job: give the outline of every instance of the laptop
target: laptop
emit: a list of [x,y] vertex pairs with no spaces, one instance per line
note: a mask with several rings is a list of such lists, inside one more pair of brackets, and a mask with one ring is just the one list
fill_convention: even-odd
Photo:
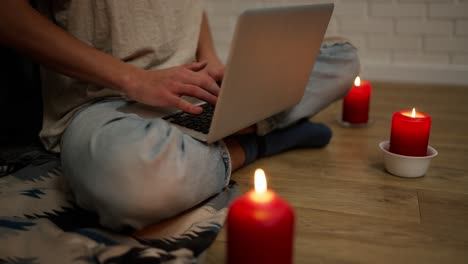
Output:
[[212,106],[199,101],[204,110],[201,115],[194,115],[174,109],[153,107],[137,103],[125,107],[121,111],[135,113],[146,118],[162,118],[172,123],[185,133],[203,142],[212,143],[235,133],[266,118],[292,107],[300,101],[303,95],[334,8],[333,3],[298,6],[255,9],[246,10],[238,18],[216,106]]

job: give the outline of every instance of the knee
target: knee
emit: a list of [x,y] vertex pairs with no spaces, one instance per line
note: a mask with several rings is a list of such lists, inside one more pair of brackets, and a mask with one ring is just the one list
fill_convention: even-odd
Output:
[[318,70],[327,73],[327,72],[340,78],[347,78],[354,79],[360,73],[361,67],[360,60],[358,54],[358,49],[349,41],[344,38],[329,38],[323,42],[319,53],[317,57],[317,61],[319,68]]
[[[194,140],[187,142],[186,137],[182,136],[180,131],[173,129],[162,121],[158,123],[152,121],[151,126],[146,126],[139,122],[135,125],[130,119],[125,122],[116,122],[103,126],[98,126],[87,133],[76,133],[79,129],[69,130],[74,133],[66,133],[63,138],[62,159],[64,174],[76,201],[79,205],[98,214],[102,224],[113,229],[118,229],[128,225],[137,229],[173,216],[196,205],[222,189],[224,176],[216,175],[217,172],[224,171],[224,165],[219,168],[211,168],[208,164],[202,165],[197,161],[210,160],[206,158],[200,159],[196,158],[205,155],[215,158],[219,155],[214,148],[201,147],[199,142]],[[198,170],[191,170],[194,166]],[[216,164],[221,162],[212,162]]]
[[[64,172],[72,190],[76,201],[81,207],[96,212],[102,225],[117,230],[127,227],[134,229],[140,229],[150,224],[156,223],[176,215],[196,205],[221,190],[222,185],[211,183],[208,176],[203,177],[194,177],[194,174],[174,158],[172,150],[173,145],[162,148],[158,155],[148,154],[143,146],[136,144],[122,144],[117,141],[113,144],[99,147],[99,151],[92,151],[92,155],[82,155],[81,159],[86,159],[86,164],[76,161],[80,151],[75,151],[62,158],[68,164]],[[194,182],[197,178],[202,180]]]
[[316,65],[312,76],[319,80],[333,80],[334,86],[333,93],[335,97],[334,100],[342,99],[349,91],[352,87],[355,78],[359,75],[361,66],[357,48],[348,41],[344,39],[339,39],[335,38],[327,40],[323,43],[319,54],[317,57]]
[[64,171],[77,204],[86,209],[94,212],[98,215],[100,223],[106,227],[117,230],[129,227],[136,230],[170,217],[186,209],[184,205],[188,204],[187,196],[182,195],[186,192],[184,183],[179,179],[184,177],[173,177],[180,172],[174,171],[174,175],[162,174],[155,166],[152,171],[147,164],[143,164],[136,159],[126,156],[109,153],[104,157],[95,158],[88,168],[82,168]]
[[[132,176],[136,176],[129,173],[128,161],[124,160],[122,156],[108,149],[100,149],[99,154],[93,153],[85,144],[81,146],[74,145],[75,148],[67,148],[66,144],[62,149],[62,154],[63,174],[77,204],[84,209],[92,211],[98,214],[101,225],[114,229],[120,229],[126,226],[135,226],[129,220],[127,216],[133,212],[129,209],[138,205],[135,198],[134,183],[131,182]],[[138,177],[133,177],[136,181]]]
[[91,207],[98,214],[101,224],[112,229],[120,229],[127,227],[137,230],[149,225],[154,224],[177,215],[195,206],[211,196],[221,191],[221,188],[207,184],[201,186],[198,184],[194,184],[189,180],[192,175],[187,171],[185,172],[175,169],[171,172],[164,170],[160,170],[156,167],[152,167],[144,170],[139,170],[123,168],[120,173],[114,173],[110,176],[117,180],[110,184],[105,182],[101,183],[104,190],[95,188],[88,188],[93,192],[88,195],[96,206]]
[[[183,182],[171,181],[164,181],[164,178],[171,177],[168,175],[158,175],[161,180],[156,184],[152,181],[146,181],[144,179],[155,175],[147,175],[143,177],[135,180],[140,182],[135,184],[113,184],[111,188],[104,193],[94,193],[97,204],[103,205],[92,209],[98,214],[100,222],[103,226],[118,230],[127,227],[137,230],[149,225],[154,224],[174,216],[196,205],[199,201],[194,201]],[[132,178],[133,175],[121,175],[122,178]]]
[[[352,42],[344,38],[335,37],[325,39],[321,46],[320,51],[318,55],[318,59],[324,59],[330,62],[334,63],[338,63],[342,65],[347,65],[360,66],[359,62],[358,49],[352,43]],[[358,71],[359,71],[359,67],[353,67]]]

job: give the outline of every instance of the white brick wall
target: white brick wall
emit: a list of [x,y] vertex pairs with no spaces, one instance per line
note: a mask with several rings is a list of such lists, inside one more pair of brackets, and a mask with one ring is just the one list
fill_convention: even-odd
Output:
[[337,35],[349,38],[358,48],[362,64],[362,74],[364,78],[376,80],[407,81],[426,83],[468,84],[468,0],[313,0],[205,0],[207,11],[212,29],[217,50],[222,59],[226,59],[237,16],[245,9],[276,6],[308,4],[330,2],[335,2],[335,10],[327,32],[327,36]]

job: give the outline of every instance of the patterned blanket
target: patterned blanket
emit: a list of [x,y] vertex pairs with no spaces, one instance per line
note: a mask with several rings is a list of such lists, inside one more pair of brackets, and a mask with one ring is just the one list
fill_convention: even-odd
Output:
[[223,192],[209,199],[197,207],[165,222],[147,228],[136,233],[115,233],[100,226],[96,215],[77,206],[73,201],[61,174],[60,161],[58,157],[38,149],[31,149],[13,162],[0,158],[0,264],[75,263],[195,263],[203,259],[204,252],[213,242],[223,225],[227,212],[227,206],[239,194],[235,183],[231,183]]

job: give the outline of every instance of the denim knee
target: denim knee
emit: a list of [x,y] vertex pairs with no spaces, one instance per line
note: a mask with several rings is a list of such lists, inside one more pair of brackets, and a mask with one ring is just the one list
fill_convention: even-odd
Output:
[[351,88],[355,78],[359,75],[361,66],[357,48],[347,41],[343,40],[330,40],[324,42],[317,57],[315,66],[311,76],[311,81],[315,79],[333,79],[338,84],[333,87],[337,90],[334,92],[338,95],[339,99],[343,98]]
[[[79,205],[97,213],[102,224],[113,229],[118,229],[127,226],[137,229],[175,215],[190,208],[220,191],[225,186],[225,166],[222,160],[222,154],[219,148],[206,146],[183,134],[162,120],[148,121],[125,116],[109,118],[110,123],[83,129],[83,124],[71,124],[64,136],[62,151],[64,174]],[[203,157],[213,163],[212,168],[197,159],[201,152]]]
[[342,40],[324,41],[316,59],[315,64],[302,99],[297,105],[287,110],[261,121],[257,123],[257,134],[261,136],[265,135],[273,130],[286,127],[296,122],[301,119],[313,116],[332,103],[344,97],[348,92],[352,86],[355,77],[359,74],[360,66],[360,62],[357,54],[357,50],[351,43]]

